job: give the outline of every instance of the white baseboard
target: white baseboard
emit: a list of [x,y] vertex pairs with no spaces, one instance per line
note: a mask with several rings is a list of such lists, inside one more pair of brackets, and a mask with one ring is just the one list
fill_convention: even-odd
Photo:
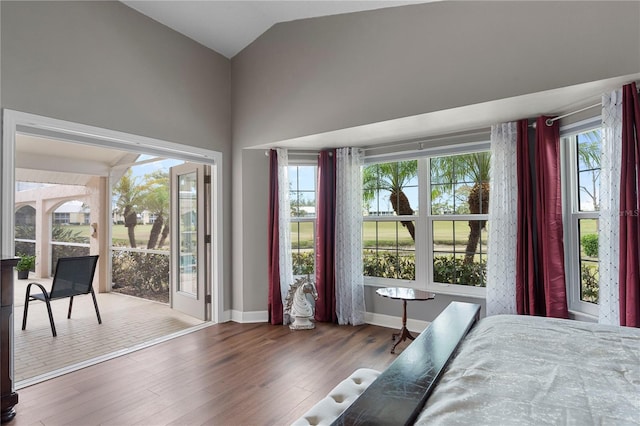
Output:
[[[389,328],[400,329],[402,325],[402,321],[400,317],[391,316],[387,315],[369,312],[365,312],[365,323]],[[420,333],[429,325],[429,322],[419,320],[407,319],[407,328],[412,332]]]
[[[264,323],[268,322],[268,311],[256,311],[244,312],[236,310],[231,310],[224,313],[224,321],[233,321],[239,323]],[[369,312],[365,312],[365,323],[394,329],[401,329],[401,318],[399,317]],[[423,331],[430,323],[426,321],[407,319],[407,327],[410,331],[418,333]]]
[[[252,311],[246,312],[235,310],[231,310],[229,320],[239,323],[264,323],[268,322],[268,311]],[[228,310],[225,314],[226,318]]]

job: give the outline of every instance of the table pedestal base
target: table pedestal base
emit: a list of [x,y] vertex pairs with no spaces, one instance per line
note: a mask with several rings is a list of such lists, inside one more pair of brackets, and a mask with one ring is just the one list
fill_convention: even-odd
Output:
[[395,349],[397,345],[401,342],[406,340],[407,338],[411,340],[414,340],[415,338],[404,325],[398,333],[393,333],[392,336],[392,341],[395,341],[397,336],[397,340],[398,339],[392,347],[391,352],[391,354],[394,354]]
[[397,333],[392,333],[392,341],[396,339],[397,335],[398,339],[394,345],[393,345],[390,353],[393,354],[397,345],[401,342],[406,340],[408,337],[411,341],[415,339],[415,337],[411,335],[409,331],[406,327],[407,317],[407,300],[403,300],[403,307],[402,326],[401,330]]
[[415,338],[409,331],[406,326],[407,322],[407,300],[419,300],[421,301],[435,299],[435,293],[412,289],[399,287],[389,288],[381,288],[376,290],[376,293],[381,296],[393,299],[399,299],[403,301],[402,326],[399,332],[392,334],[392,341],[398,339],[393,345],[391,349],[391,354],[395,354],[395,349],[399,343],[408,339],[413,341]]

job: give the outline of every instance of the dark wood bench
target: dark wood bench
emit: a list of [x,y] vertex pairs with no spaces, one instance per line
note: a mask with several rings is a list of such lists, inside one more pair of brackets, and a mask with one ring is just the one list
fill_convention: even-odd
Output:
[[480,305],[453,301],[397,358],[332,424],[337,426],[350,425],[392,425],[413,424],[460,343],[479,318]]

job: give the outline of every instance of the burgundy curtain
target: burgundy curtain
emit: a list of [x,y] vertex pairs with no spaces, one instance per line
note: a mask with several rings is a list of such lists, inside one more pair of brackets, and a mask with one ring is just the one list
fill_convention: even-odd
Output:
[[535,312],[535,308],[540,302],[536,302],[537,297],[535,292],[536,286],[535,252],[534,243],[534,203],[530,156],[529,151],[528,122],[526,119],[518,121],[516,154],[517,158],[517,178],[518,186],[517,209],[517,227],[516,280],[516,302],[518,314],[531,314]]
[[268,311],[269,323],[274,324],[283,324],[283,307],[280,289],[279,250],[279,231],[278,168],[277,151],[272,149],[269,155],[270,162],[269,179],[268,231],[268,279],[269,283],[268,304]]
[[636,84],[623,85],[622,153],[621,166],[620,222],[619,285],[620,307],[620,324],[624,326],[640,327],[640,214],[640,204],[638,194],[640,186],[640,144],[638,139],[640,130],[640,106]]
[[532,147],[529,140],[529,130],[526,120],[521,120],[518,124],[517,171],[518,177],[518,227],[516,289],[517,311],[521,314],[568,318],[564,268],[564,257],[560,174],[559,131],[558,122],[554,121],[551,126],[547,126],[546,121],[549,117],[542,116],[537,119],[535,143]]
[[335,258],[335,226],[336,204],[336,177],[335,150],[323,151],[319,154],[318,166],[317,216],[316,231],[316,248],[315,252],[316,260],[316,288],[318,295],[315,307],[315,320],[325,322],[337,322],[335,291],[335,276],[334,272]]

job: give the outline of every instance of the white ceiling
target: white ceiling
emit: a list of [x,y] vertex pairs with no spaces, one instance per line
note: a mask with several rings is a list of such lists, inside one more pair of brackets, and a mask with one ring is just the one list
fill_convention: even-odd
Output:
[[20,133],[16,135],[15,181],[75,185],[86,185],[93,176],[111,176],[117,180],[126,170],[125,166],[134,163],[140,155],[134,153],[99,147],[67,142]]
[[276,23],[315,17],[340,14],[420,3],[425,3],[440,0],[406,1],[343,1],[327,0],[305,1],[217,1],[209,0],[201,1],[179,0],[121,0],[124,4],[229,58],[233,57]]

